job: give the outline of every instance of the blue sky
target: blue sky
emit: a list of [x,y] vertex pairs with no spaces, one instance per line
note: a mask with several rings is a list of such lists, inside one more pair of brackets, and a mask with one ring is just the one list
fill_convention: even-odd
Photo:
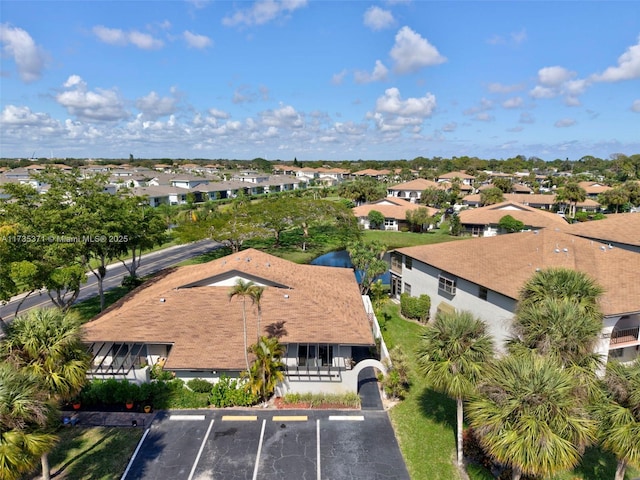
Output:
[[640,153],[640,5],[634,1],[382,1],[150,1],[55,1],[3,0],[0,4],[0,157],[61,157],[134,158],[208,158],[288,160],[399,159],[464,156],[502,159],[520,155],[546,160]]

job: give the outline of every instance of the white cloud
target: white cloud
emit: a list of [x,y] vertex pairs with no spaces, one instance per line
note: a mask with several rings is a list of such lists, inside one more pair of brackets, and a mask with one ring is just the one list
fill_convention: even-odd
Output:
[[430,44],[427,40],[407,26],[403,26],[397,33],[395,39],[395,43],[391,50],[390,55],[395,62],[394,70],[398,73],[402,74],[415,72],[423,67],[441,64],[447,61],[446,57],[442,56],[434,46]]
[[376,113],[389,114],[408,117],[416,117],[425,118],[431,116],[436,106],[436,99],[433,94],[427,93],[424,97],[418,98],[409,98],[405,100],[401,100],[399,90],[394,87],[386,90],[383,96],[379,97],[376,102]]
[[548,98],[552,98],[558,95],[558,91],[555,89],[544,87],[538,85],[532,89],[529,93],[530,96],[537,99]]
[[447,132],[452,132],[456,130],[458,125],[457,124],[456,122],[451,122],[446,124],[442,127],[442,131]]
[[118,29],[109,28],[101,25],[93,26],[93,32],[99,40],[100,40],[104,43],[117,46],[126,46],[130,44],[144,50],[149,50],[162,48],[164,44],[161,40],[155,38],[151,35],[134,30],[128,32]]
[[544,67],[538,71],[538,82],[545,87],[557,87],[570,80],[575,77],[576,73],[568,70],[560,66],[553,66],[551,67]]
[[480,113],[488,111],[493,109],[493,101],[489,99],[483,98],[480,100],[480,104],[469,108],[463,111],[463,115],[477,115]]
[[526,86],[523,84],[505,85],[497,82],[495,83],[490,83],[487,87],[488,91],[492,93],[508,94],[514,92],[523,90]]
[[32,112],[29,107],[23,106],[7,105],[0,114],[0,124],[4,127],[9,128],[17,126],[37,126],[41,127],[48,126],[53,126],[58,125],[56,121],[50,118],[48,114]]
[[301,115],[291,106],[287,105],[275,110],[268,110],[260,113],[262,124],[271,127],[300,128],[304,126],[304,121]]
[[531,114],[527,112],[523,112],[522,114],[521,112],[519,119],[519,123],[524,124],[531,124],[535,123],[535,119],[534,118]]
[[507,109],[512,109],[521,107],[524,103],[522,98],[520,97],[513,97],[506,100],[502,103],[502,106]]
[[224,17],[222,20],[223,25],[227,26],[246,25],[262,25],[279,18],[289,15],[294,11],[307,5],[307,0],[285,0],[281,1],[271,0],[258,0],[250,7],[245,9],[237,10],[233,15]]
[[183,32],[183,37],[187,43],[189,47],[199,49],[203,49],[208,47],[213,44],[212,40],[208,37],[204,35],[195,34],[189,31]]
[[387,79],[388,71],[387,67],[379,60],[376,60],[374,68],[371,73],[362,71],[356,71],[354,74],[354,79],[356,83],[361,84],[369,83],[377,81],[383,81]]
[[560,128],[570,127],[576,124],[576,120],[569,118],[564,118],[559,120],[554,123],[554,126]]
[[173,114],[176,110],[177,99],[173,97],[160,97],[155,91],[151,91],[147,96],[139,98],[136,102],[136,107],[144,114],[145,118],[156,119],[160,117]]
[[364,25],[376,31],[394,26],[395,20],[391,12],[387,10],[384,10],[376,6],[372,6],[365,12],[364,17]]
[[339,85],[343,83],[345,78],[347,74],[347,70],[345,69],[340,72],[333,75],[331,81],[331,83],[335,85]]
[[269,91],[267,87],[263,86],[259,86],[257,92],[253,90],[251,86],[247,85],[242,85],[235,89],[232,99],[232,102],[236,104],[247,103],[255,102],[260,99],[263,100],[269,100]]
[[36,44],[32,37],[24,30],[5,23],[0,25],[0,42],[4,54],[12,58],[16,65],[20,78],[25,82],[29,83],[39,79],[45,66],[47,56],[42,48]]
[[125,110],[124,103],[117,92],[113,90],[96,89],[95,91],[88,91],[86,83],[78,75],[73,75],[65,82],[64,87],[70,89],[56,95],[56,101],[67,110],[69,114],[77,116],[80,120],[91,121],[113,121],[125,119],[129,117],[129,113]]
[[614,82],[633,79],[640,78],[640,36],[637,44],[628,48],[627,51],[618,58],[618,65],[615,67],[609,67],[601,74],[592,75],[592,80],[600,82]]
[[636,100],[632,103],[631,109],[633,112],[640,113],[640,99]]
[[513,44],[518,45],[524,42],[527,38],[527,34],[524,28],[521,31],[512,32],[506,37],[502,35],[495,34],[486,40],[486,43],[493,45],[505,45],[509,43]]
[[207,111],[210,116],[220,119],[225,119],[230,118],[230,114],[221,110],[213,108],[211,108]]

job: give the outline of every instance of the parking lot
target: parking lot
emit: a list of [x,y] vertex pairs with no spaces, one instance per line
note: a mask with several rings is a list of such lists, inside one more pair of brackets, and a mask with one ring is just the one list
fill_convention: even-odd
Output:
[[159,414],[146,432],[122,479],[193,480],[247,480],[288,478],[303,480],[409,479],[408,475],[387,414],[383,411],[274,410],[264,411],[246,410],[214,411],[170,412]]

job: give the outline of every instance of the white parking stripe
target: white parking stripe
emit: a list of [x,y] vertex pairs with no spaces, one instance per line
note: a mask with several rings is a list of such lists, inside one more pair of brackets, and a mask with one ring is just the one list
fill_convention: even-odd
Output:
[[203,451],[204,447],[212,428],[214,423],[214,419],[212,419],[202,442],[196,458],[193,465],[189,475],[188,480],[192,480],[194,474],[198,463]]
[[147,428],[144,433],[135,450],[127,466],[125,471],[122,476],[120,480],[124,480],[126,477],[139,451],[151,428]]
[[337,415],[335,416],[330,416],[327,418],[331,421],[364,421],[364,416],[350,415]]
[[263,441],[266,423],[266,419],[263,419],[263,422],[261,431],[259,444],[257,453],[256,458],[253,475],[253,480],[256,480],[257,478],[259,463]]
[[321,465],[320,461],[321,461],[320,439],[320,419],[317,419],[317,436],[316,434],[317,440],[317,480],[321,480]]
[[182,415],[176,414],[178,415],[170,415],[169,420],[180,421],[191,421],[189,420],[197,421],[201,421],[205,420],[205,415]]

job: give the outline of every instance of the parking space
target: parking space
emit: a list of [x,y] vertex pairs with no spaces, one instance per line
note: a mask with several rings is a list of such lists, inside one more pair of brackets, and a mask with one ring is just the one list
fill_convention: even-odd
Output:
[[125,479],[228,480],[272,480],[290,478],[314,480],[327,479],[409,479],[408,475],[386,412],[304,411],[225,411],[165,413],[157,416],[140,445],[126,473]]

